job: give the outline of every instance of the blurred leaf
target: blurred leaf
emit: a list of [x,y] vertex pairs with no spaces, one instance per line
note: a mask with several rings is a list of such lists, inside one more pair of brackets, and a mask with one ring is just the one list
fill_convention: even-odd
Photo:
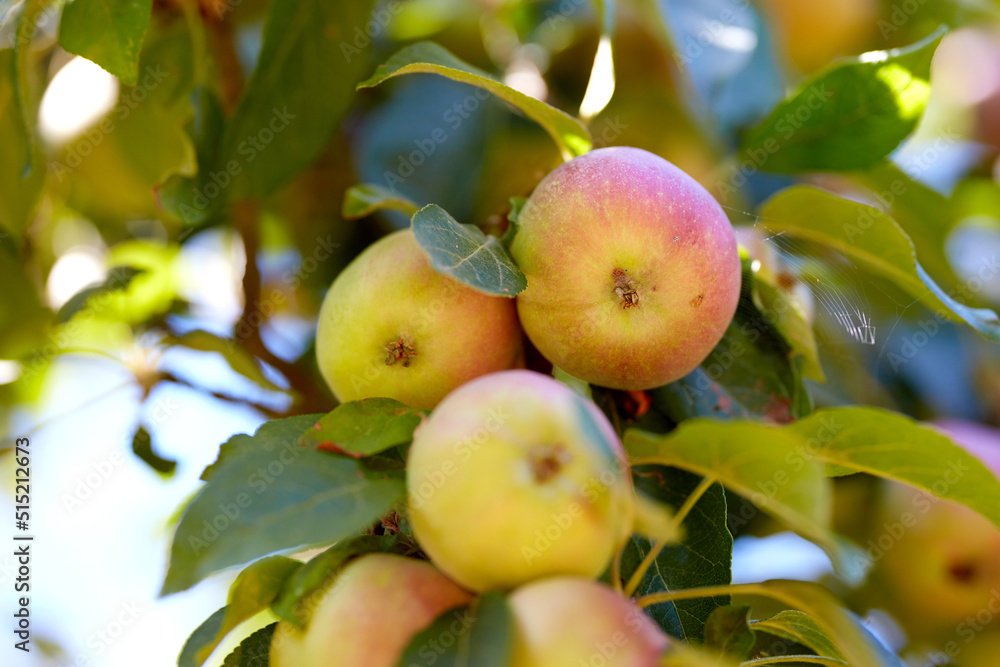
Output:
[[63,10],[59,26],[59,43],[65,50],[94,62],[129,85],[135,84],[138,76],[138,60],[143,38],[150,20],[152,0],[73,0]]
[[460,224],[439,206],[432,204],[417,211],[412,217],[412,227],[417,241],[429,256],[432,265],[437,271],[477,290],[495,296],[513,297],[527,287],[526,279],[498,238],[485,235],[478,227]]
[[836,597],[820,585],[798,581],[773,580],[739,587],[752,594],[755,589],[805,613],[814,618],[827,635],[841,651],[848,665],[855,667],[902,667],[901,661],[885,649],[878,640],[872,637],[856,617],[841,606]]
[[410,73],[432,73],[485,89],[521,110],[525,115],[541,125],[557,143],[567,159],[581,155],[589,151],[591,147],[591,138],[588,130],[578,120],[559,110],[513,89],[498,81],[490,75],[464,62],[439,45],[431,42],[420,42],[403,48],[378,67],[370,78],[358,84],[358,88],[373,87],[393,77]]
[[[773,50],[767,25],[755,8],[749,3],[730,0],[655,0],[667,29],[666,36],[674,52],[674,60],[680,70],[686,74],[694,91],[682,96],[699,120],[727,137],[738,127],[754,121],[770,110],[783,96],[784,84]],[[721,38],[724,31],[726,35],[740,35],[740,48],[736,48]]]
[[411,408],[395,400],[387,398],[371,398],[342,404],[319,420],[301,436],[299,442],[302,446],[322,449],[359,458],[376,454],[392,447],[410,442],[415,429],[430,412],[425,410]]
[[342,216],[346,219],[355,219],[365,217],[378,210],[386,209],[399,211],[410,217],[418,210],[418,206],[406,198],[388,189],[378,185],[366,183],[349,188],[345,195],[342,211]]
[[272,391],[282,390],[266,377],[257,359],[236,341],[218,336],[203,330],[194,330],[184,334],[174,342],[174,344],[200,351],[217,353],[223,357],[229,365],[231,369],[265,389]]
[[104,281],[98,285],[86,288],[72,296],[59,310],[56,317],[57,323],[65,323],[86,307],[89,299],[94,296],[110,292],[125,290],[133,279],[145,272],[145,269],[128,266],[116,266],[109,270],[108,274]]
[[253,563],[240,574],[231,586],[228,605],[214,613],[189,637],[178,659],[178,667],[200,667],[228,634],[238,625],[268,607],[278,594],[285,580],[301,566],[302,562],[280,556],[272,556]]
[[[635,594],[642,595],[686,588],[728,584],[731,580],[732,537],[726,525],[727,513],[725,496],[721,485],[714,483],[697,502],[682,523],[683,537],[679,543],[666,546],[657,557],[636,589]],[[644,609],[664,631],[677,638],[698,642],[703,640],[705,623],[714,609],[729,604],[728,596],[713,597],[656,604]],[[632,468],[637,491],[676,510],[701,481],[700,477],[678,469],[652,465],[645,465]],[[625,546],[621,564],[621,577],[627,582],[650,549],[650,541],[634,534]]]
[[133,437],[132,446],[132,450],[135,455],[155,471],[167,477],[172,476],[175,471],[178,461],[164,458],[156,452],[153,446],[151,436],[143,426],[140,425]]
[[825,477],[821,463],[808,455],[805,444],[798,433],[757,422],[720,422],[702,418],[684,421],[671,434],[659,435],[632,429],[626,431],[624,441],[626,451],[633,466],[653,464],[679,467],[703,476],[710,476],[803,536],[817,543],[829,553],[839,571],[852,580],[858,564],[831,531],[832,485]]
[[[0,79],[0,193],[0,239],[7,232],[19,240],[23,234],[34,212],[44,184],[46,173],[44,169],[34,169],[26,176],[24,172],[25,159],[32,147],[32,140],[20,118],[14,85],[15,77],[6,75],[14,69],[14,52],[9,49],[0,49],[0,71],[5,73]],[[36,161],[40,161],[40,156],[36,156]]]
[[590,384],[582,380],[571,375],[559,367],[553,366],[552,371],[552,376],[557,380],[574,390],[579,395],[591,400],[593,399],[593,393]]
[[[510,661],[514,639],[515,625],[513,616],[505,596],[499,593],[488,593],[473,601],[470,606],[445,611],[428,627],[414,636],[397,662],[397,667],[410,667],[417,664],[427,664],[429,650],[433,651],[433,664],[443,667],[506,667]],[[442,639],[447,636],[454,637],[455,641],[446,644]],[[460,624],[461,629],[456,632],[455,625]]]
[[760,169],[773,172],[792,173],[805,171],[854,170],[874,165],[887,156],[916,128],[930,95],[930,61],[947,28],[942,27],[925,39],[906,48],[864,54],[856,58],[840,61],[804,82],[793,95],[778,105],[765,120],[747,133],[743,139],[741,160],[748,159]]
[[732,659],[707,650],[703,648],[685,644],[673,644],[657,664],[657,667],[741,667],[740,663]]
[[353,558],[367,553],[382,552],[392,552],[396,544],[396,536],[384,536],[365,535],[341,542],[313,557],[286,580],[272,604],[272,610],[280,618],[286,620],[300,628],[307,627],[312,612],[316,605],[307,603],[315,593],[322,594],[333,577]]
[[315,417],[280,420],[272,428],[261,428],[254,437],[233,437],[221,451],[219,460],[203,475],[208,481],[184,512],[173,538],[170,563],[161,594],[183,591],[213,572],[281,550],[334,542],[353,536],[377,520],[405,496],[405,483],[400,479],[368,472],[355,460],[300,447],[296,441]]
[[957,321],[963,320],[991,341],[1000,342],[1000,320],[992,310],[975,309],[960,303],[933,281],[917,260],[911,240],[891,217],[876,209],[809,186],[793,186],[776,194],[762,205],[760,213],[762,223],[770,233],[783,233],[804,238],[832,249],[858,261],[870,270],[890,280],[939,315]]
[[[230,199],[269,195],[316,159],[339,121],[355,98],[354,87],[368,65],[367,58],[351,51],[347,40],[353,29],[367,22],[373,4],[371,0],[336,3],[320,0],[287,0],[272,3],[265,25],[261,50],[257,65],[222,136],[216,168],[229,171],[233,179]],[[227,169],[234,161],[239,171]]]
[[750,607],[745,605],[730,605],[715,609],[709,617],[705,629],[705,645],[740,660],[746,659],[755,643],[755,634],[748,623]]
[[921,424],[906,416],[878,408],[864,407],[843,407],[820,410],[808,418],[787,426],[785,430],[798,436],[811,453],[828,465],[827,474],[838,476],[860,472],[906,483],[930,493],[962,504],[984,515],[1000,528],[1000,480],[979,460],[938,430]]
[[588,123],[604,109],[610,101],[614,93],[616,85],[613,52],[613,32],[614,34],[616,4],[615,0],[595,0],[595,4],[600,16],[601,34],[586,90],[580,106],[579,117]]
[[[45,335],[50,323],[51,313],[41,300],[38,287],[14,249],[14,244],[11,238],[4,238],[0,231],[0,273],[3,289],[0,289],[0,359],[18,359],[50,341]],[[0,157],[0,170],[4,161]]]
[[[323,0],[289,0],[271,3],[256,68],[248,80],[231,118],[224,125],[217,146],[199,145],[199,156],[203,161],[195,178],[174,178],[161,189],[161,203],[168,212],[190,225],[202,224],[217,217],[229,201],[270,195],[316,160],[328,142],[333,131],[354,100],[354,86],[368,66],[368,58],[352,45],[352,31],[368,22],[373,0],[331,4]],[[219,137],[212,131],[205,136]]]
[[807,614],[794,610],[785,610],[769,618],[754,622],[751,627],[755,630],[763,631],[768,633],[797,643],[807,647],[820,656],[826,656],[847,662],[843,654],[834,642],[817,622]]
[[268,667],[272,639],[278,623],[273,623],[256,631],[246,638],[240,644],[223,662],[223,667]]

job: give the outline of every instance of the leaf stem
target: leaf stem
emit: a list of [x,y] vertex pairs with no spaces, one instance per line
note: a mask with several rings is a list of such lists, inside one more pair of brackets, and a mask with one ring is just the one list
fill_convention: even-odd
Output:
[[[668,541],[660,539],[656,542],[633,573],[625,587],[624,594],[630,597],[638,587],[650,567],[666,545]],[[713,476],[705,476],[698,485],[686,499],[673,518],[671,524],[672,528],[678,529],[695,505],[716,481]]]

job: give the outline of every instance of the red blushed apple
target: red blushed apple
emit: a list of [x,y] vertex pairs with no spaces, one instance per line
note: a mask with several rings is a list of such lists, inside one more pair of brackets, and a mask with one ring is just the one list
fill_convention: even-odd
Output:
[[478,376],[518,365],[522,357],[522,336],[513,299],[485,295],[435,271],[410,230],[401,230],[379,240],[354,259],[335,280],[324,301],[319,316],[316,345],[319,370],[337,398],[342,402],[373,397],[389,397],[416,408],[432,408],[450,390]]
[[523,208],[510,252],[529,281],[527,289],[516,298],[522,325],[535,346],[555,365],[585,381],[617,389],[642,390],[660,386],[688,374],[703,361],[722,337],[735,312],[740,292],[741,268],[734,231],[721,207],[700,184],[665,160],[640,149],[619,147],[599,149],[559,166],[540,183]]
[[655,667],[668,645],[667,636],[635,604],[602,583],[573,577],[560,577],[547,579],[524,586],[514,591],[509,597],[516,624],[515,647],[511,667],[572,667],[595,665],[607,667]]
[[425,629],[441,614],[449,609],[470,604],[471,595],[447,578],[427,562],[388,554],[364,555],[346,566],[319,600],[304,631],[285,621],[279,623],[271,643],[270,666],[277,667],[394,667],[414,635]]
[[529,581],[555,575],[599,576],[607,567],[616,548],[627,539],[633,524],[634,502],[632,482],[622,446],[606,416],[593,404],[551,377],[523,369],[482,376],[452,392],[416,430],[409,452],[406,471],[411,523],[416,538],[438,568],[466,587],[478,591],[512,588]]

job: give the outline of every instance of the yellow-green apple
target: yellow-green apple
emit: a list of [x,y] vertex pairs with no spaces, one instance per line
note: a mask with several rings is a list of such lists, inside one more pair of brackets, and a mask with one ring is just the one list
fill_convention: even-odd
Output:
[[595,405],[552,378],[532,371],[512,370],[480,377],[450,393],[417,429],[408,455],[407,479],[411,524],[419,544],[442,571],[465,587],[478,591],[511,588],[534,579],[561,574],[596,577],[606,569],[616,548],[630,535],[633,518],[633,488],[622,446],[611,425]]
[[655,667],[668,645],[668,638],[639,607],[602,583],[575,577],[554,577],[529,584],[515,590],[509,597],[516,628],[512,667],[571,667],[598,665],[609,667]]
[[306,628],[302,631],[286,621],[280,622],[273,636],[270,653],[270,666],[277,667],[394,667],[413,636],[425,629],[441,614],[449,609],[469,604],[472,596],[427,562],[388,554],[372,554],[363,556],[348,564],[319,598]]
[[375,397],[389,397],[418,408],[431,408],[452,389],[480,375],[517,366],[522,356],[522,334],[518,324],[515,306],[511,299],[486,295],[435,271],[410,230],[401,230],[383,238],[366,249],[341,272],[326,295],[319,316],[316,345],[319,370],[340,402]]
[[[954,634],[961,623],[973,628],[976,623],[983,625],[982,614],[988,614],[991,620],[1000,610],[1000,530],[985,517],[960,504],[940,499],[899,484],[892,484],[885,487],[880,519],[877,523],[881,533],[869,542],[869,554],[878,564],[874,580],[880,600],[914,636],[926,639]],[[977,456],[996,472],[1000,469],[1000,433],[984,427],[958,422],[945,422],[940,425],[955,441]],[[941,485],[963,484],[961,466],[942,471]]]
[[559,166],[540,183],[522,209],[510,251],[527,278],[527,289],[517,297],[518,312],[528,337],[547,359],[572,375],[589,382],[618,389],[643,390],[666,384],[687,374],[705,359],[722,337],[735,312],[740,292],[741,268],[734,232],[722,208],[697,182],[662,158],[637,148],[617,147],[596,150]]

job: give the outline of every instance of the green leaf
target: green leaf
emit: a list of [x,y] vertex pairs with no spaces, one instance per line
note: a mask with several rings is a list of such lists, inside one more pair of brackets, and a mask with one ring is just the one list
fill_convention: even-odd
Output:
[[266,377],[257,359],[235,341],[221,337],[203,330],[194,330],[184,334],[174,342],[174,344],[200,351],[217,353],[222,356],[233,370],[265,389],[273,391],[281,391],[279,387]]
[[244,640],[240,644],[223,662],[223,667],[268,667],[271,642],[278,623],[273,623],[256,631]]
[[251,196],[260,197],[271,193],[315,160],[354,99],[354,85],[362,76],[368,60],[346,41],[356,28],[370,19],[372,1],[330,2],[326,0],[286,0],[272,4],[266,21],[258,63],[223,134],[215,169],[227,171],[232,177],[230,200]]
[[[732,537],[726,525],[727,511],[722,485],[714,484],[697,502],[682,523],[684,537],[679,543],[666,546],[652,564],[634,594],[641,595],[693,587],[728,584],[731,580]],[[675,637],[699,642],[703,641],[705,624],[714,609],[730,604],[728,595],[706,598],[662,603],[648,607],[646,611],[664,631]],[[674,468],[646,465],[633,468],[636,490],[676,510],[701,481],[700,477]],[[623,579],[627,582],[650,549],[649,540],[634,534],[627,544],[622,556],[621,571]]]
[[800,370],[801,359],[792,358],[790,347],[776,329],[752,302],[749,286],[752,282],[748,267],[744,274],[744,290],[735,315],[722,339],[697,369],[680,380],[650,391],[651,400],[675,422],[695,416],[731,417],[756,417],[782,423],[808,414],[812,408],[811,399],[802,382]]
[[510,661],[514,636],[514,619],[505,596],[498,593],[488,593],[473,601],[470,606],[457,608],[444,612],[426,629],[414,636],[397,663],[397,667],[409,667],[420,664],[433,664],[442,667],[506,667]]
[[958,222],[964,217],[946,197],[911,177],[891,161],[887,160],[869,169],[852,174],[853,178],[871,190],[913,242],[916,252],[922,264],[933,277],[948,284],[954,284],[958,282],[946,253],[946,238]]
[[[225,620],[229,612],[228,605],[219,609],[206,619],[187,639],[178,658],[178,667],[196,667],[202,665],[207,658],[221,640],[232,628],[224,629]],[[204,656],[200,655],[205,647],[210,647]]]
[[426,410],[411,408],[395,400],[387,398],[372,398],[343,404],[322,418],[302,435],[299,442],[303,446],[341,453],[359,458],[376,454],[392,447],[410,442],[415,429],[430,412]]
[[749,159],[762,170],[786,173],[821,170],[830,171],[860,169],[874,165],[891,153],[917,127],[930,95],[929,79],[931,59],[946,30],[943,26],[925,39],[906,48],[867,53],[858,57],[841,61],[804,82],[795,93],[777,106],[766,119],[746,134],[742,142],[740,159]]
[[902,415],[878,408],[864,407],[840,407],[821,410],[804,420],[787,426],[785,430],[799,437],[805,449],[827,464],[829,474],[838,476],[860,472],[906,483],[940,497],[960,503],[980,513],[1000,527],[1000,482],[984,464],[941,432]]
[[144,269],[128,266],[118,266],[112,268],[103,282],[95,286],[83,289],[68,300],[59,310],[56,317],[57,324],[67,322],[75,315],[84,309],[91,297],[106,293],[126,290],[133,280],[138,276],[145,273]]
[[819,544],[829,553],[840,571],[854,579],[853,571],[859,564],[831,532],[832,488],[830,481],[825,478],[822,464],[807,454],[804,441],[793,432],[762,423],[734,421],[722,422],[705,419],[692,419],[681,423],[676,430],[667,435],[659,435],[631,429],[624,434],[625,449],[633,466],[655,464],[677,467],[714,478],[803,536]]
[[488,74],[464,62],[439,45],[431,42],[420,42],[403,48],[378,67],[370,78],[358,84],[358,88],[374,87],[393,77],[411,73],[431,73],[441,75],[453,80],[483,88],[511,104],[544,128],[558,144],[566,159],[582,155],[590,150],[592,142],[589,132],[582,123],[565,113],[503,84]]
[[[24,169],[26,157],[33,148],[33,140],[22,122],[17,104],[14,77],[5,74],[14,70],[14,52],[9,49],[0,49],[0,71],[5,73],[0,79],[0,191],[3,195],[0,199],[0,237],[6,232],[18,239],[22,236],[33,214],[44,185],[46,173],[44,169],[35,169],[25,176]],[[35,155],[35,161],[41,160],[40,155]]]
[[786,610],[766,619],[754,622],[751,627],[755,630],[766,632],[772,635],[798,643],[814,651],[817,655],[830,657],[846,662],[843,654],[832,639],[828,636],[822,627],[809,615],[795,610]]
[[229,604],[213,614],[189,637],[178,659],[178,667],[200,667],[228,634],[238,625],[268,607],[278,594],[286,579],[302,566],[301,562],[280,556],[272,556],[256,562],[243,571],[234,582],[230,590]]
[[498,238],[485,235],[478,227],[460,224],[439,206],[432,204],[417,211],[412,217],[412,227],[417,241],[428,255],[435,270],[477,290],[495,296],[513,297],[527,287],[526,279]]
[[995,312],[987,309],[975,309],[961,303],[935,283],[918,262],[911,240],[892,218],[876,209],[809,186],[793,186],[780,192],[764,203],[760,210],[762,222],[770,233],[784,233],[806,239],[839,252],[863,265],[870,270],[890,280],[943,318],[966,322],[991,341],[1000,342],[1000,321]]
[[382,186],[366,183],[350,187],[345,194],[342,210],[342,218],[347,219],[356,219],[365,217],[379,210],[393,210],[401,212],[410,217],[420,208],[407,198]]
[[238,435],[221,448],[219,460],[204,472],[208,482],[187,507],[173,537],[170,564],[162,590],[163,595],[185,590],[213,572],[277,551],[333,542],[354,536],[390,510],[405,494],[404,480],[369,472],[355,460],[300,447],[297,439],[315,417],[286,419],[262,428],[252,437]]
[[589,400],[593,400],[593,395],[591,387],[589,383],[573,376],[558,367],[553,366],[552,375],[555,379],[574,390],[578,394]]
[[395,549],[397,542],[397,536],[360,536],[337,544],[309,560],[286,580],[278,596],[273,601],[272,610],[280,618],[288,621],[300,628],[306,627],[316,605],[308,604],[313,595],[321,595],[325,593],[326,587],[339,571],[353,558],[368,553],[380,552],[389,553]]
[[140,425],[133,437],[132,446],[132,450],[135,455],[154,470],[162,475],[168,477],[172,476],[175,471],[177,464],[176,460],[167,459],[158,454],[153,447],[151,436],[143,426]]
[[144,36],[150,20],[152,0],[73,0],[64,8],[59,27],[59,43],[65,50],[92,61],[120,79],[127,85],[133,85],[137,82],[139,56]]
[[746,659],[755,643],[755,633],[748,623],[750,607],[745,605],[730,605],[715,609],[708,618],[705,629],[705,645],[718,650],[723,653],[742,660]]
[[853,667],[901,667],[902,663],[871,636],[855,616],[843,608],[838,600],[826,589],[816,584],[798,581],[772,580],[758,584],[746,585],[746,589],[759,589],[767,595],[775,598],[813,617],[840,650],[847,664]]

